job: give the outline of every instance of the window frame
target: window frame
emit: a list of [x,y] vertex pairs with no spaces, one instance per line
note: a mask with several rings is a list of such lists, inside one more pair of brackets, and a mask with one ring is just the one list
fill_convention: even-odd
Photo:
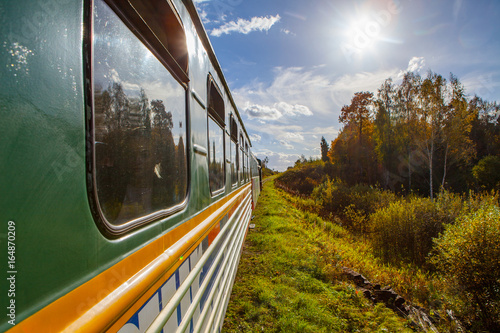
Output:
[[[175,5],[169,0],[156,1],[169,7],[181,30],[181,34],[184,38],[185,52],[186,59],[184,64],[179,64],[178,59],[176,59],[148,25],[144,19],[132,6],[130,2],[107,0],[85,0],[84,19],[87,29],[84,29],[84,43],[83,52],[86,78],[85,83],[86,122],[87,142],[86,147],[87,191],[91,211],[97,226],[103,235],[111,239],[117,238],[139,228],[184,210],[189,202],[191,178],[190,174],[191,164],[189,156],[190,134],[189,102],[187,42],[185,30]],[[101,1],[110,7],[116,16],[143,45],[151,52],[170,75],[177,81],[184,91],[184,116],[186,129],[185,133],[186,169],[186,191],[184,200],[173,206],[158,210],[130,220],[121,224],[114,224],[108,221],[103,211],[99,200],[96,175],[95,123],[94,54],[94,27],[95,1]]]
[[[156,32],[157,28],[153,27],[146,22],[147,18],[140,14],[138,9],[134,8],[131,2],[136,0],[129,0],[125,1],[115,0],[101,0],[108,4],[115,13],[129,29],[157,58],[174,77],[180,83],[184,85],[186,89],[189,81],[188,68],[189,68],[187,43],[185,29],[175,6],[171,0],[140,0],[144,2],[156,2],[164,10],[167,5],[173,13],[172,14],[178,24],[177,29],[181,29],[184,39],[184,49],[179,52],[174,52],[171,47],[169,48],[168,43]],[[91,0],[92,4],[97,0]],[[170,27],[171,29],[177,27]]]

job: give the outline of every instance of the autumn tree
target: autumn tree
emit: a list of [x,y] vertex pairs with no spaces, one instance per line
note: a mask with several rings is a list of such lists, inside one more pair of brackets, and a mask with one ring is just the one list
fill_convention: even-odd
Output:
[[400,85],[395,88],[394,103],[394,112],[393,117],[395,120],[394,131],[395,137],[394,141],[398,151],[398,163],[396,173],[398,177],[407,180],[406,186],[409,193],[413,188],[413,174],[419,166],[418,160],[415,155],[419,154],[416,148],[415,139],[418,132],[418,118],[420,103],[420,92],[422,79],[419,74],[412,72],[406,72]]
[[[362,182],[373,184],[378,183],[387,188],[419,192],[426,192],[433,199],[437,187],[448,188],[457,191],[465,191],[475,184],[471,168],[486,156],[500,156],[500,105],[483,100],[479,97],[468,98],[464,85],[451,73],[449,82],[439,74],[429,71],[426,77],[422,78],[418,73],[406,72],[400,84],[388,79],[379,88],[375,100],[371,92],[359,92],[354,95],[350,104],[342,107],[339,122],[344,125],[337,138],[331,142],[327,155],[332,164],[328,170],[332,177],[339,177],[350,184]],[[323,160],[326,142],[322,139],[321,146]]]
[[475,117],[475,112],[469,109],[465,93],[465,88],[460,82],[457,77],[452,74],[450,76],[450,101],[446,110],[443,127],[443,152],[442,157],[443,163],[443,172],[441,186],[444,187],[449,168],[453,166],[461,167],[468,166],[475,155],[476,151],[470,136],[472,128],[472,123]]
[[[346,153],[344,166],[348,166],[349,178],[349,182],[354,183],[362,182],[367,183],[374,182],[376,178],[374,167],[376,163],[373,146],[373,118],[371,108],[373,101],[373,93],[369,92],[357,92],[352,99],[350,105],[345,105],[341,110],[341,114],[339,118],[339,122],[343,123],[344,127],[340,135],[341,139],[338,143],[343,145],[343,149]],[[336,147],[332,147],[334,150],[340,147],[336,143]]]
[[296,163],[295,161],[295,166],[299,166],[307,163],[307,158],[302,154],[299,159],[297,159]]
[[110,88],[111,94],[110,93],[111,99],[111,105],[118,128],[124,127],[128,121],[129,115],[128,111],[129,109],[129,100],[127,96],[124,91],[122,84],[114,82]]
[[389,78],[384,83],[378,91],[377,99],[374,101],[375,111],[375,118],[374,137],[375,149],[378,161],[382,166],[382,183],[386,189],[390,186],[390,177],[396,169],[394,165],[397,163],[396,153],[397,154],[394,128],[393,121],[395,105],[395,88],[391,79]]
[[373,93],[369,92],[356,92],[354,98],[353,96],[350,106],[344,105],[341,110],[341,114],[339,117],[339,122],[345,125],[350,124],[354,124],[359,130],[358,139],[361,146],[363,141],[363,129],[372,119],[370,112],[369,107],[372,103]]
[[151,129],[151,110],[149,106],[149,101],[145,91],[142,87],[140,90],[139,97],[139,105],[140,109],[139,111],[140,117],[140,121],[141,125],[147,129]]
[[485,156],[492,155],[500,156],[500,106],[495,102],[488,102],[477,96],[474,96],[468,103],[469,113],[474,114],[474,118],[472,122],[471,137],[477,152],[477,160],[478,160]]
[[267,155],[262,161],[262,168],[264,169],[268,168],[269,159]]
[[353,157],[350,153],[349,147],[355,145],[354,136],[352,132],[352,126],[345,126],[340,132],[338,136],[335,140],[331,142],[330,149],[328,153],[328,156],[331,161],[333,165],[333,172],[332,177],[339,178],[348,181],[350,177],[349,178],[349,173],[352,172],[354,166],[353,161]]
[[323,137],[322,137],[320,145],[321,151],[322,161],[326,162],[330,161],[329,157],[328,156],[329,146],[325,138]]
[[431,199],[434,197],[435,159],[436,155],[436,151],[440,137],[447,111],[447,107],[445,104],[446,80],[440,75],[429,71],[427,77],[422,83],[421,94],[420,98],[421,106],[419,118],[419,131],[420,135],[417,141],[418,146],[425,154],[428,171],[429,195]]
[[477,186],[481,189],[489,190],[496,189],[500,189],[500,173],[498,172],[500,169],[500,156],[490,156],[485,157],[479,161],[479,163],[473,167],[472,172]]

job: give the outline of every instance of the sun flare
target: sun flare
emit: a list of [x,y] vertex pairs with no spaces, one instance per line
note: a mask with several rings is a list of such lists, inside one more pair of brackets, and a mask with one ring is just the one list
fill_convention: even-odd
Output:
[[381,36],[381,29],[379,25],[375,21],[371,20],[369,14],[362,14],[355,18],[350,20],[346,27],[344,34],[347,42],[352,44],[354,47],[360,51],[373,51],[374,46]]
[[381,7],[377,9],[372,8],[366,5],[356,8],[352,15],[346,15],[342,30],[343,40],[341,47],[346,57],[351,58],[354,56],[359,58],[369,54],[372,55],[380,51],[382,41],[392,43],[400,43],[395,39],[390,37],[392,31],[396,25],[399,8],[393,6]]

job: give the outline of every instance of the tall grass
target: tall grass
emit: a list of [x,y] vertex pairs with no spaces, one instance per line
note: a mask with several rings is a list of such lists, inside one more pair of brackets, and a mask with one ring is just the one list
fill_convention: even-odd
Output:
[[343,226],[353,231],[360,233],[365,233],[369,230],[368,219],[369,215],[397,200],[398,198],[394,193],[376,188],[366,185],[360,185],[350,186],[339,180],[327,180],[313,190],[311,198],[315,201],[322,216],[327,217],[337,216],[341,219]]
[[276,181],[287,188],[288,190],[300,195],[304,195],[307,196],[311,194],[315,187],[322,183],[326,176],[324,172],[324,163],[318,161],[317,163],[307,164],[288,170],[277,177]]
[[378,210],[370,216],[370,223],[372,231],[371,237],[375,248],[378,254],[385,260],[392,263],[412,263],[422,267],[426,264],[427,257],[433,246],[433,239],[439,236],[444,230],[445,224],[452,223],[455,217],[454,214],[449,214],[429,198],[412,197],[407,200],[403,200],[397,201],[384,208]]
[[320,218],[316,213],[299,211],[285,200],[286,195],[267,182],[254,214],[255,229],[249,231],[226,315],[223,332],[407,332],[411,332],[405,321],[381,304],[374,306],[367,300],[351,285],[342,281],[340,268],[343,263],[343,255],[339,255],[335,246],[336,240],[348,244],[348,234],[343,228]]
[[[441,281],[428,272],[413,264],[391,264],[380,257],[370,238],[358,233],[353,233],[341,225],[339,217],[324,219],[317,214],[310,211],[304,211],[304,224],[317,230],[317,237],[321,237],[329,248],[332,262],[337,266],[345,266],[353,269],[364,275],[369,279],[382,285],[391,285],[401,295],[409,300],[422,306],[428,306],[439,307],[442,296],[441,292],[444,286]],[[311,199],[302,198],[283,192],[283,197],[295,207],[308,207]]]
[[[500,331],[500,252],[499,192],[461,195],[443,191],[433,200],[417,196],[399,197],[390,192],[364,185],[348,186],[340,181],[328,180],[313,189],[311,199],[297,198],[288,199],[298,207],[316,213],[349,231],[342,234],[342,241],[337,240],[336,253],[347,266],[391,284],[402,294],[419,303],[454,310],[472,331]],[[332,228],[325,225],[325,232]]]
[[434,240],[440,237],[447,225],[453,225],[455,221],[472,212],[476,212],[485,205],[498,205],[498,197],[497,193],[485,194],[471,194],[467,197],[442,190],[435,200],[412,196],[395,201],[386,207],[376,210],[370,217],[371,238],[378,255],[388,262],[405,264],[410,263],[433,270],[427,257],[434,247]]

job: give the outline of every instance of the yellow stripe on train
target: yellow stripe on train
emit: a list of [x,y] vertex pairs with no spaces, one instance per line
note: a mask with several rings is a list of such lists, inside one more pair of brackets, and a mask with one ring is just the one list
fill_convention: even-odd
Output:
[[248,184],[237,191],[215,203],[199,214],[126,258],[13,327],[7,332],[54,332],[58,331],[73,332],[97,332],[105,330],[118,331],[159,289],[183,263],[199,246],[202,241],[223,218],[233,213],[237,207],[250,192],[251,185]]

